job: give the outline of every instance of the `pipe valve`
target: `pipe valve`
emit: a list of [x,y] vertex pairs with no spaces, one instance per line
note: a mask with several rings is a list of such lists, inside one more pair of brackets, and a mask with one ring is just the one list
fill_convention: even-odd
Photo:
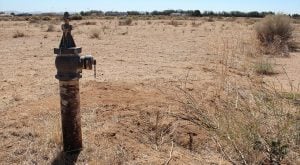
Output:
[[57,72],[56,78],[63,81],[72,80],[81,78],[82,69],[92,70],[94,67],[94,76],[96,79],[96,59],[91,55],[80,55],[81,51],[81,48],[79,48],[75,47],[75,48],[62,49],[56,48],[54,49],[54,53],[57,54],[55,64],[56,62]]
[[96,79],[96,61],[92,55],[85,55],[80,57],[81,65],[82,69],[92,70],[94,65],[94,76]]

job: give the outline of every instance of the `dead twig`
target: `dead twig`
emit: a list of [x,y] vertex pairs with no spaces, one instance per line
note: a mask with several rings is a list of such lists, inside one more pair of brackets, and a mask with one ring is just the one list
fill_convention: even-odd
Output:
[[165,165],[169,165],[170,161],[171,161],[173,152],[174,142],[172,140],[172,144],[170,152],[169,158],[166,162]]
[[239,154],[242,160],[244,165],[248,165],[243,154],[242,153],[238,148],[235,143],[230,137],[230,136],[227,135],[227,138],[232,144],[235,149]]
[[215,137],[212,137],[212,138],[214,141],[218,146],[218,147],[220,150],[222,154],[228,161],[234,165],[236,165],[236,163],[231,159],[232,158],[225,153],[227,152],[224,152],[223,148],[220,143],[219,143]]

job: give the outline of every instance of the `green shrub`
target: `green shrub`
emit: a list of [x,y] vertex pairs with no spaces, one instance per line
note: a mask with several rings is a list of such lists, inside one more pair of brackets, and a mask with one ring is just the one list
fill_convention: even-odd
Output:
[[275,74],[273,66],[268,60],[261,60],[261,61],[255,64],[255,72],[258,74],[266,75],[270,75]]

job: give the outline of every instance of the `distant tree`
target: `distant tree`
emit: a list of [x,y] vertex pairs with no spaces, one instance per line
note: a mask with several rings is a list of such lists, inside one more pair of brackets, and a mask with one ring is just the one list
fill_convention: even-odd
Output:
[[87,15],[86,12],[82,11],[80,13],[81,16],[86,16]]
[[80,14],[82,16],[88,16],[95,15],[99,16],[104,14],[103,11],[99,10],[100,11],[96,10],[92,10],[88,11],[81,11]]
[[232,17],[244,17],[247,15],[245,13],[238,11],[231,11],[230,13]]
[[193,10],[192,16],[199,17],[201,17],[202,16],[200,10],[195,10],[194,12]]
[[15,13],[13,12],[11,13],[10,14],[10,15],[15,16]]
[[252,11],[252,12],[247,13],[247,17],[258,17],[256,18],[260,17],[263,17],[260,13],[256,11]]
[[215,16],[216,14],[212,11],[205,11],[201,14],[204,16]]
[[294,14],[293,13],[292,18],[299,19],[300,18],[300,14]]
[[[172,14],[174,15],[179,14],[185,15],[187,16],[202,17],[200,16],[213,17],[215,16],[220,17],[251,17],[260,18],[264,17],[268,15],[273,15],[276,13],[272,12],[263,12],[253,11],[249,12],[233,11],[228,12],[224,11],[220,12],[208,11],[201,12],[198,10],[170,10],[156,11],[156,10],[149,13],[147,12],[143,13],[136,11],[128,11],[127,14],[130,15],[164,15],[168,16]],[[299,15],[297,14],[295,14],[290,17],[296,18],[297,17],[298,19]],[[119,14],[121,13],[119,12],[118,12]]]
[[160,15],[160,12],[159,12],[155,10],[156,11],[152,11],[151,14],[152,15]]
[[261,12],[261,17],[264,17],[268,15],[275,15],[275,13],[270,11],[268,12]]
[[137,11],[127,11],[127,14],[130,15],[141,15],[141,13]]
[[91,13],[89,15],[95,14],[95,15],[99,16],[104,14],[104,12],[100,10],[92,10],[88,13]]
[[162,11],[161,15],[167,15],[168,16],[172,14],[172,13],[176,13],[176,11],[174,10],[166,10]]

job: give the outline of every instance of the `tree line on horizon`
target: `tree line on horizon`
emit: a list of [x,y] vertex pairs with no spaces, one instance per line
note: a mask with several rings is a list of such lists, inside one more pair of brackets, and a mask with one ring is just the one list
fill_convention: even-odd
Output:
[[[82,16],[100,15],[113,16],[118,15],[139,16],[145,15],[152,16],[183,16],[204,17],[247,17],[262,18],[266,16],[267,15],[274,15],[275,13],[271,11],[264,12],[253,11],[249,12],[233,11],[228,12],[224,11],[220,12],[209,11],[205,11],[201,12],[200,10],[169,10],[157,11],[157,10],[150,12],[131,11],[123,12],[113,11],[109,11],[105,12],[97,10],[93,10],[89,11],[81,11],[79,14]],[[291,14],[288,16],[295,18],[300,18],[300,14]]]
[[[265,17],[267,15],[274,15],[275,13],[271,11],[265,11],[261,12],[255,11],[248,12],[236,11],[231,11],[229,12],[225,11],[219,12],[209,11],[205,11],[201,12],[200,10],[169,10],[157,11],[157,10],[150,12],[130,11],[124,12],[112,11],[108,11],[104,12],[100,10],[91,10],[89,11],[82,11],[78,13],[75,13],[75,15],[84,16],[94,16],[92,15],[101,16],[182,16],[203,17],[244,17],[261,18]],[[11,15],[16,16],[30,16],[34,14],[26,13],[21,13],[17,14],[13,13],[10,13]],[[59,15],[62,13],[42,13],[37,15],[51,16],[55,15]],[[300,14],[296,13],[298,14],[289,14],[290,17],[295,18],[300,18]],[[5,12],[0,12],[0,14],[3,13]]]

